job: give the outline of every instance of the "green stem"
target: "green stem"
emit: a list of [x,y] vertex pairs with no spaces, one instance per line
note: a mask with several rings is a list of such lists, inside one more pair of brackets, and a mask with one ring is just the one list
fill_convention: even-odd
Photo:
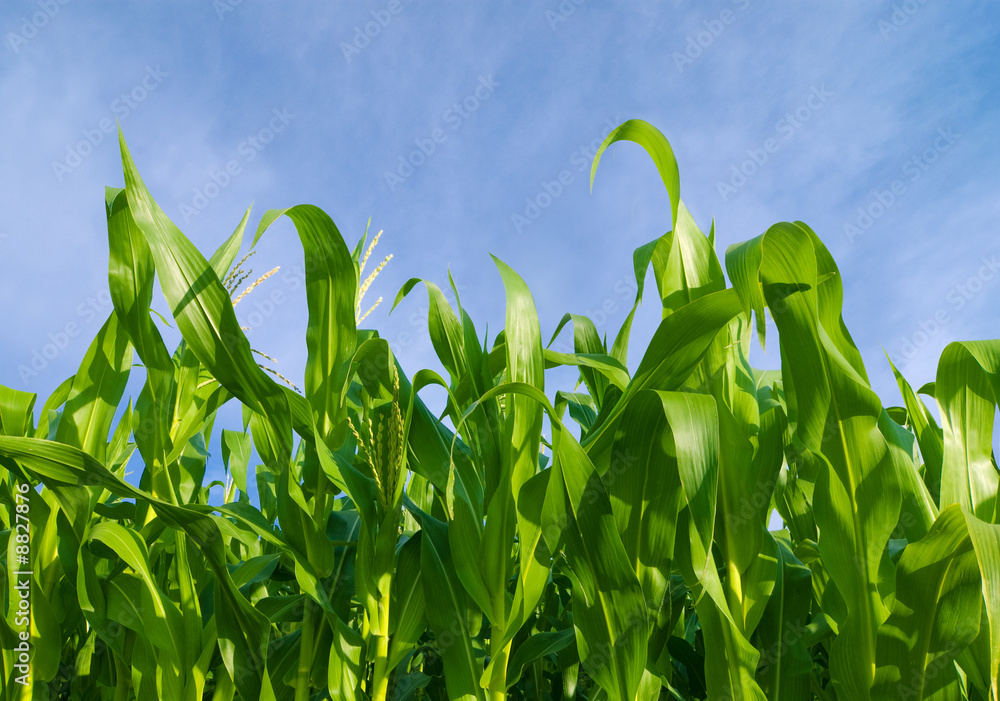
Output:
[[300,652],[295,689],[295,701],[308,701],[310,697],[310,683],[309,678],[313,660],[314,626],[312,611],[312,601],[306,598],[304,608],[300,642]]
[[732,615],[741,633],[744,632],[745,622],[744,600],[742,581],[741,575],[734,561],[730,560],[727,567],[727,575],[725,583],[725,589],[727,601]]
[[506,687],[506,675],[512,641],[508,641],[501,647],[503,635],[494,635],[499,631],[493,630],[491,634],[491,662],[493,666],[493,671],[488,688],[488,696],[491,701],[503,701],[507,698]]
[[[310,684],[310,674],[314,658],[315,628],[314,618],[312,614],[314,605],[311,599],[305,599],[300,642],[300,650],[295,691],[295,701],[308,701],[311,689]],[[313,517],[318,527],[322,529],[325,500],[326,482],[325,476],[320,473],[315,496]]]
[[509,641],[501,650],[494,653],[494,658],[496,662],[488,690],[490,701],[503,701],[507,698],[506,687],[506,677],[507,667],[512,641]]
[[379,616],[380,620],[377,626],[376,637],[377,636],[372,699],[374,701],[385,701],[388,687],[389,627],[389,615],[390,595],[382,596],[379,606]]

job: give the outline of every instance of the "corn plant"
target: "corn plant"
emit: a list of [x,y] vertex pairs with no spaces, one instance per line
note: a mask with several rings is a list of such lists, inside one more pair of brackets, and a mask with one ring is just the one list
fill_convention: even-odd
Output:
[[[308,319],[302,391],[276,373],[249,343],[237,316],[238,302],[272,272],[239,291],[249,274],[238,259],[251,212],[207,259],[167,217],[144,184],[120,134],[125,188],[108,188],[109,286],[114,308],[73,374],[36,410],[36,395],[0,386],[0,488],[3,699],[298,701],[323,699],[776,700],[1000,699],[1000,475],[992,449],[993,420],[1000,398],[1000,341],[951,343],[942,354],[935,380],[915,391],[892,364],[903,405],[883,407],[842,317],[843,288],[839,270],[820,238],[803,222],[782,222],[716,256],[714,223],[705,236],[682,201],[677,163],[666,137],[646,122],[629,120],[610,133],[592,163],[592,185],[602,153],[616,141],[634,141],[651,155],[672,202],[668,233],[633,251],[637,298],[610,345],[588,317],[567,312],[546,344],[529,288],[515,270],[494,258],[506,297],[505,328],[492,338],[476,329],[449,276],[456,305],[432,282],[412,278],[398,291],[393,309],[420,286],[427,293],[429,337],[447,377],[425,368],[408,375],[378,333],[360,328],[364,296],[388,258],[364,274],[378,236],[349,246],[329,215],[313,205],[266,211],[249,248],[282,216],[292,220],[304,253]],[[628,368],[629,337],[651,267],[660,304],[660,322],[637,367]],[[767,313],[777,329],[782,369],[762,372],[749,363],[754,334],[764,344]],[[170,352],[151,304],[157,279],[182,341]],[[573,365],[580,375],[576,388],[546,394],[546,369]],[[242,425],[215,430],[217,411],[231,401],[242,407]],[[431,384],[446,390],[446,407],[436,416],[419,396]],[[226,479],[205,483],[211,454],[223,460]],[[563,330],[572,333],[573,353],[551,349]],[[131,373],[142,375],[138,397],[124,396]],[[776,512],[785,528],[768,530]]]

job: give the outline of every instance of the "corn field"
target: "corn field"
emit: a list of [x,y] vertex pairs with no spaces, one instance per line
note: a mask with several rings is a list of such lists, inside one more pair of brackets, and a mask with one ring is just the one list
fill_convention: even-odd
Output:
[[[384,338],[358,327],[376,268],[367,232],[351,249],[329,215],[311,204],[265,212],[249,249],[283,216],[299,235],[305,259],[308,355],[301,391],[273,373],[249,343],[237,317],[247,216],[210,257],[197,250],[155,202],[120,136],[125,188],[106,189],[111,312],[76,371],[47,398],[0,386],[0,514],[3,700],[153,701],[486,700],[997,700],[1000,657],[1000,478],[991,443],[1000,390],[1000,341],[955,342],[943,350],[935,380],[915,390],[894,367],[903,406],[882,406],[842,317],[843,287],[837,265],[817,234],[802,222],[783,222],[717,256],[714,226],[703,234],[680,197],[679,169],[667,139],[648,123],[631,119],[611,132],[592,163],[592,185],[602,153],[616,141],[635,141],[652,157],[672,204],[669,232],[632,252],[638,293],[611,344],[588,317],[568,313],[546,344],[529,288],[513,269],[495,259],[506,296],[505,328],[491,339],[438,286],[412,278],[394,300],[427,292],[429,337],[447,377],[425,368],[407,375]],[[631,327],[643,299],[661,306],[661,320],[637,367],[627,367]],[[767,312],[776,327],[782,369],[761,371],[749,364],[752,338],[764,344]],[[169,351],[151,306],[156,280],[183,341]],[[546,394],[546,369],[577,367],[577,389]],[[215,414],[230,401],[242,407],[242,424],[216,431]],[[429,385],[444,388],[448,405],[439,417],[419,397]],[[226,481],[205,483],[209,454],[223,457]],[[550,348],[561,333],[572,334],[572,354]],[[133,372],[144,381],[137,397],[124,396]],[[643,286],[651,266],[657,289]],[[775,512],[785,529],[768,530]]]

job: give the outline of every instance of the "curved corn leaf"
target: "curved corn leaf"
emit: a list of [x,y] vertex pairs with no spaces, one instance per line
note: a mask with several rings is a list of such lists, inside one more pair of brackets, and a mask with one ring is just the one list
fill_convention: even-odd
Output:
[[979,567],[962,508],[955,505],[943,511],[925,537],[907,546],[899,561],[896,574],[896,596],[889,616],[879,629],[877,644],[877,666],[871,698],[878,700],[905,698],[921,701],[928,699],[959,699],[963,698],[961,677],[953,661],[978,634],[982,599],[982,587]]
[[737,293],[730,289],[706,295],[684,306],[661,321],[651,340],[648,348],[624,393],[607,413],[602,412],[593,428],[583,437],[582,442],[588,453],[602,471],[606,469],[615,428],[626,405],[635,395],[645,389],[670,391],[679,389],[702,360],[720,331],[742,311]]
[[358,285],[358,276],[350,251],[334,222],[323,210],[312,205],[298,205],[290,208],[265,212],[251,245],[256,244],[265,231],[275,220],[284,215],[291,219],[298,233],[306,258],[306,294],[308,310],[306,341],[308,353],[305,372],[305,394],[316,416],[317,427],[323,440],[333,440],[331,447],[337,448],[346,434],[345,415],[341,406],[341,389],[349,377],[349,367],[357,342],[355,307]]
[[[33,432],[33,409],[36,398],[35,394],[22,391],[0,385],[0,434],[12,436],[25,436]],[[72,377],[67,382],[72,386]]]
[[127,192],[123,189],[106,188],[106,199],[110,257],[109,262],[109,290],[117,316],[146,369],[146,382],[136,404],[136,424],[134,430],[136,443],[150,473],[152,491],[163,498],[172,499],[173,489],[166,474],[167,455],[172,449],[170,430],[173,420],[174,366],[159,331],[150,315],[155,273],[152,254],[143,234],[136,224],[129,206]]
[[642,120],[632,119],[623,123],[609,133],[595,155],[591,166],[590,184],[591,190],[601,156],[608,146],[617,141],[626,140],[639,144],[649,153],[666,188],[670,199],[672,212],[672,230],[677,222],[680,203],[680,183],[678,166],[671,146],[662,133],[650,124]]
[[991,688],[982,690],[989,693],[992,699],[1000,698],[1000,526],[984,522],[963,508],[970,537],[979,563],[986,618],[989,624],[989,668],[984,680]]
[[943,434],[943,460],[941,476],[940,507],[959,504],[982,520],[991,523],[997,522],[996,505],[1000,478],[992,454],[992,443],[994,416],[1000,395],[1000,341],[953,342],[944,349],[940,358],[935,385],[935,396],[939,405]]
[[282,389],[257,366],[246,338],[241,329],[229,296],[212,267],[155,202],[143,182],[128,150],[123,135],[119,132],[128,206],[135,224],[144,236],[158,273],[162,290],[182,335],[195,354],[219,383],[253,410],[273,422],[282,458],[286,461],[291,451],[291,428],[288,416],[288,404]]
[[424,283],[428,296],[428,330],[431,342],[440,360],[452,379],[452,388],[456,387],[462,378],[470,373],[467,363],[462,325],[446,298],[438,286],[429,281],[413,278],[405,283],[396,296],[390,314],[418,283]]
[[110,428],[125,389],[131,365],[132,349],[125,334],[120,332],[117,314],[112,313],[91,344],[76,375],[56,432],[56,440],[80,448],[101,462],[105,460]]
[[714,224],[712,229],[713,235],[707,238],[699,231],[681,198],[678,167],[671,147],[664,135],[651,125],[641,120],[629,120],[611,132],[596,153],[591,167],[591,187],[603,151],[614,142],[624,140],[632,141],[642,146],[653,160],[668,192],[671,204],[671,231],[659,239],[652,252],[652,262],[663,307],[663,316],[666,317],[681,307],[706,294],[725,289],[725,281],[721,265],[714,250]]
[[[883,409],[857,366],[858,356],[843,325],[839,304],[842,294],[825,250],[817,248],[815,234],[802,224],[778,223],[760,237],[761,253],[758,277],[745,276],[741,285],[759,285],[779,331],[785,394],[796,413],[796,436],[803,446],[821,460],[814,499],[815,518],[820,529],[819,550],[847,610],[837,613],[840,631],[831,648],[831,674],[836,688],[853,698],[866,700],[873,680],[876,632],[887,614],[878,589],[880,563],[889,537],[898,520],[901,501],[894,462],[877,424]],[[731,250],[726,262],[741,267],[739,255],[754,246]],[[744,289],[740,298],[751,299],[751,291]],[[836,289],[822,290],[823,286],[832,284]]]

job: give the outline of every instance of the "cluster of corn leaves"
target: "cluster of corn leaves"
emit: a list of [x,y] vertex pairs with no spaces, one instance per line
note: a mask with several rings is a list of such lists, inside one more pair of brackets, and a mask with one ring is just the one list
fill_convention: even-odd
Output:
[[[223,282],[241,247],[248,216],[208,261],[166,217],[144,185],[122,139],[125,189],[108,189],[109,279],[114,308],[79,367],[35,413],[35,395],[0,386],[3,698],[142,699],[611,699],[997,699],[1000,656],[1000,482],[990,443],[1000,390],[1000,342],[953,343],[942,354],[936,380],[919,390],[938,404],[942,426],[897,372],[905,407],[883,408],[841,317],[843,288],[834,260],[815,233],[801,222],[783,223],[725,253],[728,286],[710,234],[700,232],[680,197],[677,164],[667,140],[651,125],[632,119],[611,133],[598,154],[618,139],[637,142],[652,156],[671,200],[671,231],[634,252],[637,300],[610,347],[589,318],[567,313],[555,335],[570,325],[575,352],[555,353],[543,340],[530,291],[514,271],[497,259],[507,298],[506,327],[489,345],[466,312],[429,281],[409,280],[396,303],[422,283],[429,299],[429,335],[448,377],[423,369],[407,379],[386,342],[354,323],[362,240],[352,252],[327,214],[308,205],[267,212],[252,243],[281,215],[291,218],[304,249],[309,320],[303,395],[275,382],[257,366]],[[32,676],[28,688],[16,682],[17,548],[15,489],[29,484]],[[230,400],[243,405],[243,425],[217,438],[230,480],[223,504],[211,504],[204,478],[216,411]],[[663,317],[637,368],[627,368],[630,329],[652,266]],[[753,332],[764,342],[766,307],[778,328],[782,370],[756,371],[747,360]],[[150,307],[156,278],[184,341],[171,354]],[[545,395],[545,370],[563,364],[579,368],[578,391]],[[417,395],[428,384],[447,390],[447,422],[431,413]],[[141,366],[145,383],[134,402],[123,397],[132,368]],[[788,530],[767,530],[776,509]],[[248,480],[255,479],[259,505],[248,499]],[[123,479],[142,468],[138,487]]]

